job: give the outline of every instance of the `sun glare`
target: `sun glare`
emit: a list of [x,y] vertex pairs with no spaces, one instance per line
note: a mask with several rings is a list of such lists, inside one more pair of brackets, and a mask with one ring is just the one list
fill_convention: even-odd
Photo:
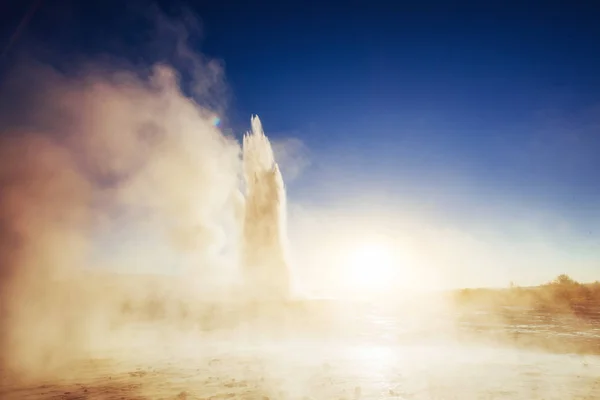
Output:
[[397,258],[394,253],[394,249],[389,245],[385,243],[374,242],[372,243],[366,243],[348,251],[345,266],[347,281],[351,289],[362,291],[376,291],[388,288],[395,275],[395,270],[399,267]]

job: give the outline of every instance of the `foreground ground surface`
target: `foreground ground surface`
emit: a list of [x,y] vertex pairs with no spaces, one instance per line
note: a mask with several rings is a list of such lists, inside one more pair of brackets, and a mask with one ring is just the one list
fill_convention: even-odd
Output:
[[[304,333],[270,336],[253,328],[237,329],[234,334],[189,331],[185,334],[153,325],[139,325],[127,332],[128,342],[98,350],[88,359],[71,362],[45,379],[33,381],[10,380],[0,390],[1,399],[393,399],[600,399],[600,358],[592,349],[600,340],[600,331],[594,324],[586,327],[555,321],[528,319],[529,325],[521,321],[484,323],[480,313],[461,323],[460,336],[443,333],[427,335],[412,328],[412,335],[406,328],[410,322],[379,315],[363,316],[361,328],[348,335],[342,334],[343,329],[329,335],[308,335]],[[529,339],[527,345],[486,339],[485,332],[508,331]],[[535,345],[544,338],[552,339],[553,346],[564,342],[561,352]],[[583,338],[589,351],[581,351],[581,345],[569,346],[570,342],[578,343]]]

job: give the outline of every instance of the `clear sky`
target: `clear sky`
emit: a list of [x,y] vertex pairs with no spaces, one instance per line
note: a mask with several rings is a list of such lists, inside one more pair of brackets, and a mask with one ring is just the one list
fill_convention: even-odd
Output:
[[[511,281],[535,284],[565,271],[584,281],[600,278],[600,9],[570,4],[584,2],[469,2],[424,2],[360,1],[336,2],[306,1],[250,2],[180,1],[202,20],[202,38],[193,42],[198,51],[223,61],[228,89],[227,107],[223,113],[224,128],[238,134],[247,129],[250,114],[260,115],[268,135],[276,141],[295,140],[300,150],[284,163],[284,174],[300,162],[302,169],[295,179],[288,179],[292,237],[306,237],[311,229],[337,236],[338,227],[369,223],[373,232],[391,232],[400,238],[419,265],[448,263],[470,277],[454,282],[458,285],[504,285]],[[42,38],[58,50],[63,64],[80,55],[110,53],[136,61],[160,56],[146,53],[136,45],[145,39],[144,27],[135,16],[144,1],[132,6],[117,1],[44,1],[1,63],[6,65],[25,43]],[[15,1],[13,5],[0,5],[2,43],[6,43],[28,6]],[[163,8],[170,13],[177,8],[164,1]],[[306,249],[315,248],[315,241],[305,240]],[[444,247],[456,249],[451,257]]]

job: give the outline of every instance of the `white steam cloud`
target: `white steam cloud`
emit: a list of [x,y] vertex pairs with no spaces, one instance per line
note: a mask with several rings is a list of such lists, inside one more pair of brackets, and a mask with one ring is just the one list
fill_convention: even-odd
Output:
[[[3,82],[3,93],[15,99],[1,98],[2,104],[11,104],[0,117],[0,370],[30,374],[50,371],[56,363],[84,355],[101,341],[107,341],[112,327],[133,307],[153,297],[161,304],[157,309],[170,315],[186,316],[189,310],[169,311],[168,298],[214,297],[219,279],[230,286],[236,282],[235,270],[243,208],[240,186],[242,175],[241,149],[237,141],[224,135],[213,124],[214,112],[200,105],[182,92],[177,70],[167,65],[158,64],[143,72],[90,63],[78,69],[77,73],[62,73],[55,69],[29,61],[21,63]],[[179,41],[177,52],[191,62],[194,97],[211,99],[203,104],[222,104],[219,97],[222,72],[216,63],[196,55]],[[129,264],[148,265],[158,263],[162,273],[172,273],[176,259],[184,259],[183,278],[177,278],[178,284],[165,291],[160,279],[140,278],[130,285],[127,277],[99,273],[107,269],[125,273]]]

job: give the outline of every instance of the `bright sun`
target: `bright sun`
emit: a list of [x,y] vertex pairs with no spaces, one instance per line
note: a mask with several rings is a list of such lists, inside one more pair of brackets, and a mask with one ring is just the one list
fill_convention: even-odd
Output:
[[347,278],[347,282],[352,290],[369,291],[375,291],[384,289],[389,287],[394,277],[397,267],[398,261],[391,246],[385,243],[374,242],[361,245],[353,249],[348,249],[344,266],[345,274]]

